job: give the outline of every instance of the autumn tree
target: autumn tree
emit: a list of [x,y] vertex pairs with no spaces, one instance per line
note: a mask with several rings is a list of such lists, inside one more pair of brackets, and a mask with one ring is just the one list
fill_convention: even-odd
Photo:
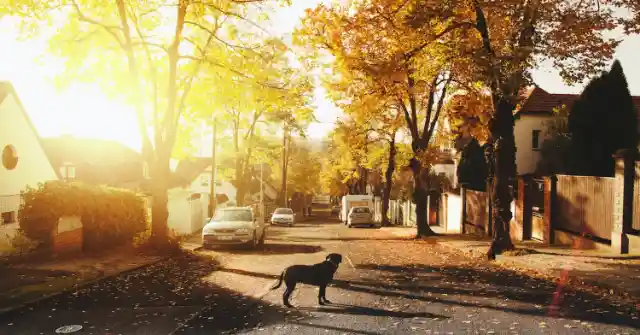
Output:
[[299,192],[305,194],[314,194],[319,193],[321,186],[320,180],[321,166],[321,154],[316,152],[312,152],[301,138],[300,140],[291,142],[290,149],[290,153],[288,156],[288,169],[287,188],[292,192]]
[[638,112],[629,91],[627,82],[621,64],[616,60],[609,72],[605,73],[594,79],[588,84],[578,99],[573,105],[568,116],[568,126],[571,137],[571,147],[570,154],[572,166],[570,171],[574,174],[593,176],[614,176],[614,163],[613,156],[617,150],[624,149],[636,150],[638,143],[638,130],[637,124]]
[[[194,118],[210,119],[211,109],[216,111],[216,122],[221,129],[226,129],[230,138],[230,148],[233,152],[235,164],[233,178],[234,183],[237,187],[236,203],[242,206],[252,179],[252,166],[259,163],[254,156],[259,142],[267,141],[274,129],[278,128],[281,120],[286,119],[295,124],[302,132],[313,116],[313,108],[311,107],[312,85],[309,77],[290,66],[287,47],[281,41],[273,39],[262,45],[260,50],[243,48],[228,56],[225,61],[229,65],[214,72],[203,74],[199,88],[203,93],[192,96],[192,103],[203,108],[195,112]],[[235,70],[241,67],[250,77]],[[211,93],[211,87],[218,87]]]
[[545,122],[545,139],[540,148],[540,159],[536,167],[535,175],[546,176],[556,174],[569,174],[571,169],[571,137],[568,126],[568,110],[567,106],[562,106],[553,110],[555,111],[552,119]]
[[490,95],[485,89],[474,87],[460,87],[446,103],[446,110],[443,127],[438,135],[446,138],[453,143],[458,154],[457,177],[458,183],[470,189],[481,191],[485,191],[488,179],[488,168],[485,156],[485,144],[489,136],[488,123],[492,115],[493,108]]
[[[374,195],[382,195],[382,211],[383,223],[387,224],[387,215],[395,171],[397,164],[397,140],[400,130],[404,128],[404,121],[402,114],[397,105],[395,99],[389,99],[383,95],[371,94],[358,86],[355,80],[351,86],[347,86],[348,101],[340,100],[336,101],[338,107],[342,109],[349,119],[341,125],[347,128],[345,135],[352,139],[359,139],[365,143],[368,149],[364,151],[363,167],[369,171],[367,180],[374,191]],[[383,182],[380,175],[384,175]]]
[[[255,48],[261,33],[255,22],[266,14],[253,4],[267,1],[148,1],[131,1],[117,0],[112,2],[63,0],[40,2],[18,0],[0,9],[0,15],[16,15],[21,17],[26,38],[39,32],[39,27],[50,26],[55,33],[49,43],[51,54],[65,59],[65,72],[58,78],[61,85],[76,82],[90,82],[100,84],[106,92],[135,106],[142,143],[143,156],[149,164],[153,184],[152,241],[159,245],[165,243],[167,235],[169,162],[177,140],[185,110],[198,107],[186,105],[192,87],[202,72],[225,68],[226,56],[249,43]],[[239,75],[252,77],[241,68],[235,68]],[[239,39],[238,31],[245,31],[245,39]],[[65,19],[51,20],[51,16]]]
[[[493,260],[496,254],[513,247],[509,234],[509,223],[512,217],[510,206],[512,199],[510,188],[516,173],[513,111],[519,99],[521,90],[530,83],[530,73],[541,61],[550,60],[567,82],[575,83],[602,69],[620,41],[604,33],[624,25],[628,30],[637,29],[640,24],[632,15],[616,16],[615,5],[638,9],[636,0],[584,1],[562,0],[540,1],[484,1],[480,0],[445,2],[422,0],[373,0],[354,4],[348,9],[319,7],[309,13],[306,25],[308,32],[304,35],[323,36],[310,44],[319,49],[331,50],[339,63],[356,70],[365,67],[371,73],[386,69],[411,69],[418,54],[431,59],[432,63],[443,55],[453,74],[465,73],[467,78],[481,80],[490,92],[494,109],[490,125],[490,171],[494,175],[491,192],[493,213],[493,241],[487,256]],[[366,62],[357,62],[363,53],[369,56]],[[401,77],[410,83],[414,73]],[[391,74],[399,71],[384,71]]]
[[410,135],[414,157],[408,162],[414,177],[414,198],[416,209],[418,236],[435,235],[427,223],[427,203],[428,191],[426,183],[429,161],[426,153],[433,135],[449,89],[455,77],[455,71],[442,55],[448,51],[448,47],[431,46],[431,53],[423,52],[426,48],[420,46],[430,38],[413,33],[413,29],[404,23],[406,13],[393,6],[385,6],[375,2],[353,4],[357,11],[337,5],[330,8],[323,5],[308,11],[302,25],[296,32],[297,42],[310,56],[309,63],[323,63],[317,50],[324,50],[334,57],[329,66],[337,78],[328,88],[334,92],[339,92],[338,99],[348,103],[360,95],[370,95],[382,99],[387,107],[378,110],[384,112],[393,107],[402,117]]

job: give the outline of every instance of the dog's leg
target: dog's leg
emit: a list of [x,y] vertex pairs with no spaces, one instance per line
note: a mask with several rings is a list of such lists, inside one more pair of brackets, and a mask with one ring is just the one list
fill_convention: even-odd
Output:
[[286,283],[286,287],[285,291],[283,295],[283,304],[287,307],[294,307],[289,303],[289,299],[294,290],[296,286],[296,283]]
[[320,305],[331,304],[331,303],[326,297],[326,285],[321,285],[319,288],[318,301]]

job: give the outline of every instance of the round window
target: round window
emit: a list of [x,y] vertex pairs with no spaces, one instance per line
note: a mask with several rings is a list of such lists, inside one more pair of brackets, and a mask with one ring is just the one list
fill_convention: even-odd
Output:
[[17,153],[15,149],[12,145],[6,145],[3,150],[2,153],[2,163],[4,167],[8,170],[12,170],[16,168],[18,162],[18,158]]

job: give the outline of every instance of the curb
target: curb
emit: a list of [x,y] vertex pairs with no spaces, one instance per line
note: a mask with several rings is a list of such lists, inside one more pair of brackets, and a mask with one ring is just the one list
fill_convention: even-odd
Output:
[[60,291],[54,292],[32,299],[19,303],[15,305],[3,308],[0,309],[0,316],[7,313],[36,303],[41,302],[59,295],[75,290],[83,288],[96,283],[103,280],[109,279],[114,277],[141,269],[165,261],[171,257],[166,256],[159,259],[149,263],[139,265],[132,268],[127,269],[123,271],[96,278],[91,279],[80,283]]

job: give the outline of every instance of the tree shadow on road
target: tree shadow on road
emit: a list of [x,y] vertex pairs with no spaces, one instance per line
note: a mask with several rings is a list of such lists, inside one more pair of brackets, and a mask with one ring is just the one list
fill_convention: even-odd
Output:
[[248,255],[260,255],[269,254],[274,255],[297,254],[308,254],[317,253],[324,250],[321,246],[315,245],[300,244],[288,243],[289,244],[281,243],[266,243],[265,245],[256,249],[250,249],[239,247],[228,247],[212,249],[220,253],[228,253]]
[[[361,264],[356,267],[362,270],[375,270],[388,272],[385,281],[353,281],[346,283],[336,282],[335,286],[349,290],[386,296],[403,297],[444,304],[486,308],[522,314],[567,318],[640,328],[637,307],[630,301],[622,301],[611,296],[607,297],[565,286],[563,281],[554,281],[525,276],[510,270],[479,266],[475,267],[447,266],[434,267],[420,264],[410,264],[401,266],[378,264]],[[490,303],[492,298],[497,303]],[[407,292],[420,292],[415,294]]]
[[307,323],[299,322],[290,322],[290,324],[296,325],[304,327],[323,329],[326,332],[332,331],[336,333],[347,334],[370,335],[379,335],[379,333],[375,332],[362,331],[345,328],[325,325]]
[[367,307],[332,303],[328,305],[332,307],[319,307],[315,308],[307,307],[299,307],[298,310],[312,311],[336,314],[357,315],[380,317],[410,318],[448,318],[446,316],[423,312],[406,312],[396,311]]
[[138,333],[153,334],[166,334],[178,329],[177,334],[214,334],[286,322],[290,319],[303,320],[304,316],[300,313],[284,309],[214,284],[204,279],[220,266],[213,258],[194,254],[190,254],[167,260],[139,270],[125,273],[55,297],[0,315],[0,334],[27,334],[50,333],[62,325],[83,323],[84,327],[103,333],[108,332],[128,334]]
[[[492,309],[498,311],[526,315],[564,318],[640,328],[636,307],[631,304],[605,298],[591,293],[563,287],[560,294],[555,293],[559,286],[557,282],[524,276],[509,270],[492,267],[479,268],[454,266],[433,267],[419,264],[412,264],[401,266],[378,264],[361,264],[356,267],[362,271],[373,270],[388,272],[383,276],[377,276],[375,280],[353,281],[334,279],[331,286],[354,292],[366,293],[384,297],[401,298],[445,305]],[[219,269],[219,270],[267,279],[277,279],[278,275],[235,269]],[[365,307],[346,309],[345,314],[365,312]],[[340,313],[339,309],[328,308],[327,312]]]

